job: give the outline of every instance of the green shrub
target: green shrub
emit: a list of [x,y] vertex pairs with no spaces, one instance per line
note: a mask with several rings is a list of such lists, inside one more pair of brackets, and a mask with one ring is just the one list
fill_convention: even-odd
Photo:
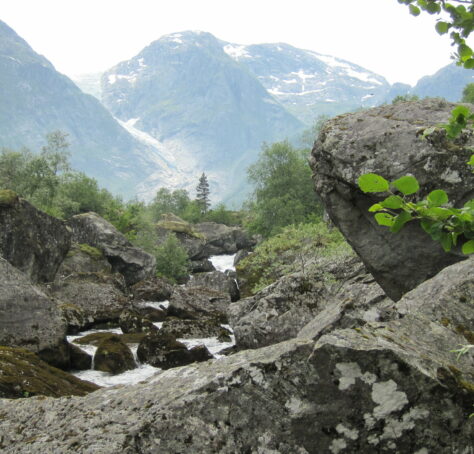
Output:
[[322,220],[318,219],[310,223],[287,226],[278,234],[269,238],[258,245],[254,252],[240,262],[237,266],[238,277],[245,280],[245,288],[243,293],[247,295],[253,294],[287,274],[299,271],[305,273],[307,268],[315,258],[324,256],[326,257],[352,254],[352,250],[338,230],[334,228],[330,229]]
[[156,258],[156,271],[158,276],[166,277],[176,282],[183,282],[189,274],[189,259],[186,252],[177,239],[175,234],[170,233],[162,244],[155,249],[154,254]]

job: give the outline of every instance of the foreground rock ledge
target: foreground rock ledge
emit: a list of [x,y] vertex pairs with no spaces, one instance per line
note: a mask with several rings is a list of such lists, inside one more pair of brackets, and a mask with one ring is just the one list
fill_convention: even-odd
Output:
[[[261,349],[244,351],[227,358],[166,371],[139,385],[99,390],[82,398],[39,399],[35,398],[14,402],[0,399],[0,448],[3,453],[158,453],[243,453],[322,454],[387,452],[396,453],[435,452],[440,454],[467,453],[472,446],[474,427],[467,417],[472,408],[472,394],[459,384],[444,364],[445,355],[435,357],[430,351],[432,327],[415,318],[398,335],[390,332],[384,337],[377,335],[384,325],[365,326],[363,333],[352,329],[336,331],[323,337],[316,343],[303,339],[295,339]],[[437,324],[436,339],[448,344],[458,341],[451,331]],[[455,364],[462,378],[471,366],[465,359]],[[395,323],[404,324],[405,318]],[[414,332],[417,339],[410,339]]]

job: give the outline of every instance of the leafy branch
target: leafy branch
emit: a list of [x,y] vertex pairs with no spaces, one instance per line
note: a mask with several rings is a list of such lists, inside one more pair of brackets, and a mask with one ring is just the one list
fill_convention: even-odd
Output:
[[438,20],[435,27],[436,31],[441,35],[449,33],[454,46],[458,47],[454,57],[458,60],[458,64],[463,66],[467,69],[474,69],[474,52],[472,48],[466,44],[466,39],[474,29],[474,6],[472,1],[454,0],[450,1],[440,0],[398,0],[399,3],[408,5],[411,15],[418,16],[422,10],[432,15],[437,14],[446,13],[448,17],[444,20]]

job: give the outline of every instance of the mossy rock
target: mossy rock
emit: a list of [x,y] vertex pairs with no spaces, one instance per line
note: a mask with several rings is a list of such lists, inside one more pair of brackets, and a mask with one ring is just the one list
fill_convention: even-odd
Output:
[[99,249],[88,244],[84,243],[81,243],[74,245],[69,251],[67,255],[68,257],[72,257],[78,253],[81,252],[88,255],[90,257],[95,260],[100,260],[104,258],[104,256],[103,252]]
[[136,364],[130,349],[117,335],[112,335],[104,339],[99,345],[94,357],[94,369],[97,370],[114,374],[118,374],[136,368]]
[[14,205],[18,200],[19,198],[17,194],[13,191],[8,189],[1,189],[0,192],[0,207],[10,207]]
[[68,373],[49,365],[43,361],[36,355],[24,349],[0,346],[0,397],[5,398],[16,398],[29,397],[39,395],[57,397],[72,395],[83,396],[100,388],[98,386],[89,382],[81,380]]
[[146,334],[145,332],[139,333],[117,334],[103,332],[99,333],[93,333],[77,339],[73,341],[74,344],[85,345],[93,345],[98,347],[102,341],[109,338],[113,336],[119,337],[122,342],[126,344],[138,344],[144,338]]

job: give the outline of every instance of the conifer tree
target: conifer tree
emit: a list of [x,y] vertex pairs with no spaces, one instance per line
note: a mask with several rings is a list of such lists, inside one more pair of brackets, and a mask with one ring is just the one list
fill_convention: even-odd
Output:
[[196,199],[201,208],[201,213],[206,213],[210,205],[209,195],[210,193],[209,185],[206,174],[202,172],[201,178],[200,176],[199,182],[196,188]]

